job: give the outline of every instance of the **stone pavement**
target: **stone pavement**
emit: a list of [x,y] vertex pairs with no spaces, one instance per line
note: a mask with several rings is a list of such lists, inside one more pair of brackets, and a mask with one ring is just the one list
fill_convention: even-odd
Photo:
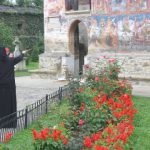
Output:
[[60,86],[67,84],[67,82],[54,80],[46,79],[38,79],[27,76],[23,77],[16,77],[16,84],[17,102],[17,109],[20,110],[26,107],[26,106],[35,102],[46,96],[46,94],[48,94],[53,93],[53,92],[58,90]]
[[[25,108],[25,106],[33,103],[42,98],[47,94],[49,94],[57,90],[58,90],[59,87],[64,85],[68,83],[67,82],[54,80],[48,79],[44,79],[34,78],[27,76],[25,77],[16,77],[16,81],[17,101],[17,106],[18,110]],[[150,97],[150,85],[139,85],[133,84],[133,95],[137,95]]]
[[150,84],[149,86],[141,85],[133,85],[133,88],[132,95],[136,95],[141,96],[150,97]]

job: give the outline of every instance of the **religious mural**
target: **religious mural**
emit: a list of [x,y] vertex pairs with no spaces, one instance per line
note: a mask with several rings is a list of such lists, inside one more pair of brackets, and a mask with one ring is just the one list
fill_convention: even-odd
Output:
[[111,1],[109,0],[95,0],[94,2],[93,0],[94,7],[94,11],[97,13],[101,13],[104,14],[102,13],[107,14],[110,12],[110,7]]
[[95,13],[106,14],[118,13],[122,13],[125,12],[123,13],[136,12],[140,12],[144,10],[150,10],[150,0],[93,0],[94,8],[93,8]]
[[47,17],[54,16],[58,16],[63,8],[64,6],[64,0],[45,0],[45,5],[44,9],[46,10],[44,10]]
[[54,37],[58,38],[58,33],[62,39],[60,40],[64,41],[64,36],[66,37],[69,31],[70,23],[74,20],[78,19],[83,22],[87,26],[89,43],[89,49],[109,50],[114,49],[120,51],[130,51],[132,48],[132,51],[137,50],[143,50],[143,46],[145,51],[150,51],[150,12],[150,0],[84,0],[78,1],[79,8],[87,8],[84,6],[90,5],[94,10],[92,16],[83,18],[74,15],[72,19],[68,19],[68,17],[65,13],[65,8],[65,4],[73,1],[74,0],[46,0],[45,7],[45,12],[48,19],[47,24],[47,28],[46,32]]
[[130,51],[137,50],[143,50],[144,46],[144,50],[148,51],[149,50],[150,52],[150,14],[135,14],[133,15],[128,15],[108,16],[95,16],[89,17],[90,28],[89,29],[89,48],[92,49],[100,49],[105,50],[109,49],[126,50]]

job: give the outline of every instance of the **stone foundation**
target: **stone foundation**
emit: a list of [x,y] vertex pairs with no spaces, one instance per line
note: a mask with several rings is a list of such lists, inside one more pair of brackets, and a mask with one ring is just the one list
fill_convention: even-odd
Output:
[[[122,65],[122,69],[123,68],[121,73],[119,76],[122,78],[128,78],[128,79],[133,81],[134,84],[146,84],[146,85],[150,83],[150,53],[144,53],[146,54],[138,53],[129,53],[125,54],[121,53],[100,53],[92,53],[94,54],[90,54],[85,57],[85,64],[94,64],[94,62],[96,59],[97,58],[103,56],[110,58],[117,58]],[[74,64],[75,64],[74,56],[71,56],[67,54],[63,53],[55,53],[51,54],[44,54],[40,55],[40,61],[39,70],[33,72],[35,74],[41,78],[48,78],[59,79],[59,78],[64,80],[65,79],[67,75],[67,71],[73,73],[75,68]]]
[[150,53],[129,53],[125,54],[121,53],[94,53],[96,54],[91,54],[86,56],[85,59],[85,64],[90,64],[94,65],[97,58],[102,58],[102,56],[104,56],[110,58],[117,58],[119,61],[122,67],[121,73],[119,74],[120,78],[126,78],[132,81],[134,85],[135,84],[150,85]]

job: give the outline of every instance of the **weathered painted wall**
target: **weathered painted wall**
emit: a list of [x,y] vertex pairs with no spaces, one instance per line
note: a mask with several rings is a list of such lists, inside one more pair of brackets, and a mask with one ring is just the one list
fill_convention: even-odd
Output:
[[104,16],[95,16],[89,17],[89,27],[90,25],[89,32],[89,49],[93,49],[94,50],[98,49],[105,50],[114,50],[118,52],[125,51],[131,52],[136,51],[150,51],[150,14],[148,13],[146,14],[131,14],[125,15],[127,14],[122,15]]
[[[77,20],[81,21],[86,26],[88,33],[88,54],[85,58],[85,62],[90,63],[95,56],[102,55],[108,55],[112,56],[113,54],[118,57],[126,59],[124,66],[129,68],[126,73],[127,76],[139,76],[141,77],[150,76],[150,64],[149,60],[150,56],[150,0],[91,0],[91,5],[89,5],[90,0],[88,1],[84,1],[78,3],[78,11],[74,11],[72,8],[68,10],[68,5],[65,0],[45,0],[44,3],[45,32],[45,55],[44,53],[43,58],[54,53],[70,53],[69,44],[69,36],[72,23]],[[146,75],[143,75],[143,69],[147,71]],[[61,57],[60,59],[59,59],[61,64]],[[132,56],[132,59],[129,57]]]

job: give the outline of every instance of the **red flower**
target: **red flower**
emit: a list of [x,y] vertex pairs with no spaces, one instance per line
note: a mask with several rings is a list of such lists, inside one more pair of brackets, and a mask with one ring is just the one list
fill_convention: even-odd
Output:
[[108,148],[101,146],[97,145],[93,148],[96,150],[108,150]]
[[125,94],[122,96],[126,99],[128,99],[130,96],[127,94]]
[[123,88],[125,88],[125,84],[122,83],[121,86]]
[[63,141],[63,142],[65,145],[68,144],[68,139],[65,138]]
[[80,111],[84,111],[84,107],[82,106],[78,109],[80,109]]
[[81,107],[80,108],[79,107],[80,111],[84,111],[85,103],[81,103]]
[[47,138],[50,131],[50,130],[51,129],[47,128],[43,130],[41,130],[41,137],[43,140],[47,140],[45,139]]
[[78,111],[75,111],[74,114],[74,116],[77,116],[79,114]]
[[32,129],[32,131],[34,139],[35,140],[39,139],[40,137],[39,133],[34,129]]
[[84,88],[80,87],[79,90],[80,93],[84,92]]
[[80,119],[78,124],[81,126],[85,123],[84,120]]
[[61,130],[53,129],[53,139],[56,141],[58,141],[60,134],[61,136],[62,131]]
[[109,63],[113,63],[116,62],[116,59],[109,59]]
[[98,141],[101,137],[101,135],[97,133],[92,135],[92,139],[94,142]]
[[9,132],[10,133],[6,133],[5,136],[4,143],[8,142],[11,138],[13,134]]
[[63,135],[61,135],[60,138],[62,140],[66,137]]
[[107,94],[104,94],[101,99],[102,103],[106,102],[107,98]]
[[97,82],[100,80],[98,76],[96,76],[95,79],[96,83]]
[[92,143],[91,139],[87,136],[86,138],[85,136],[84,142],[84,146],[88,148],[92,148]]
[[84,68],[85,69],[89,69],[90,68],[88,64],[87,64],[83,66]]

